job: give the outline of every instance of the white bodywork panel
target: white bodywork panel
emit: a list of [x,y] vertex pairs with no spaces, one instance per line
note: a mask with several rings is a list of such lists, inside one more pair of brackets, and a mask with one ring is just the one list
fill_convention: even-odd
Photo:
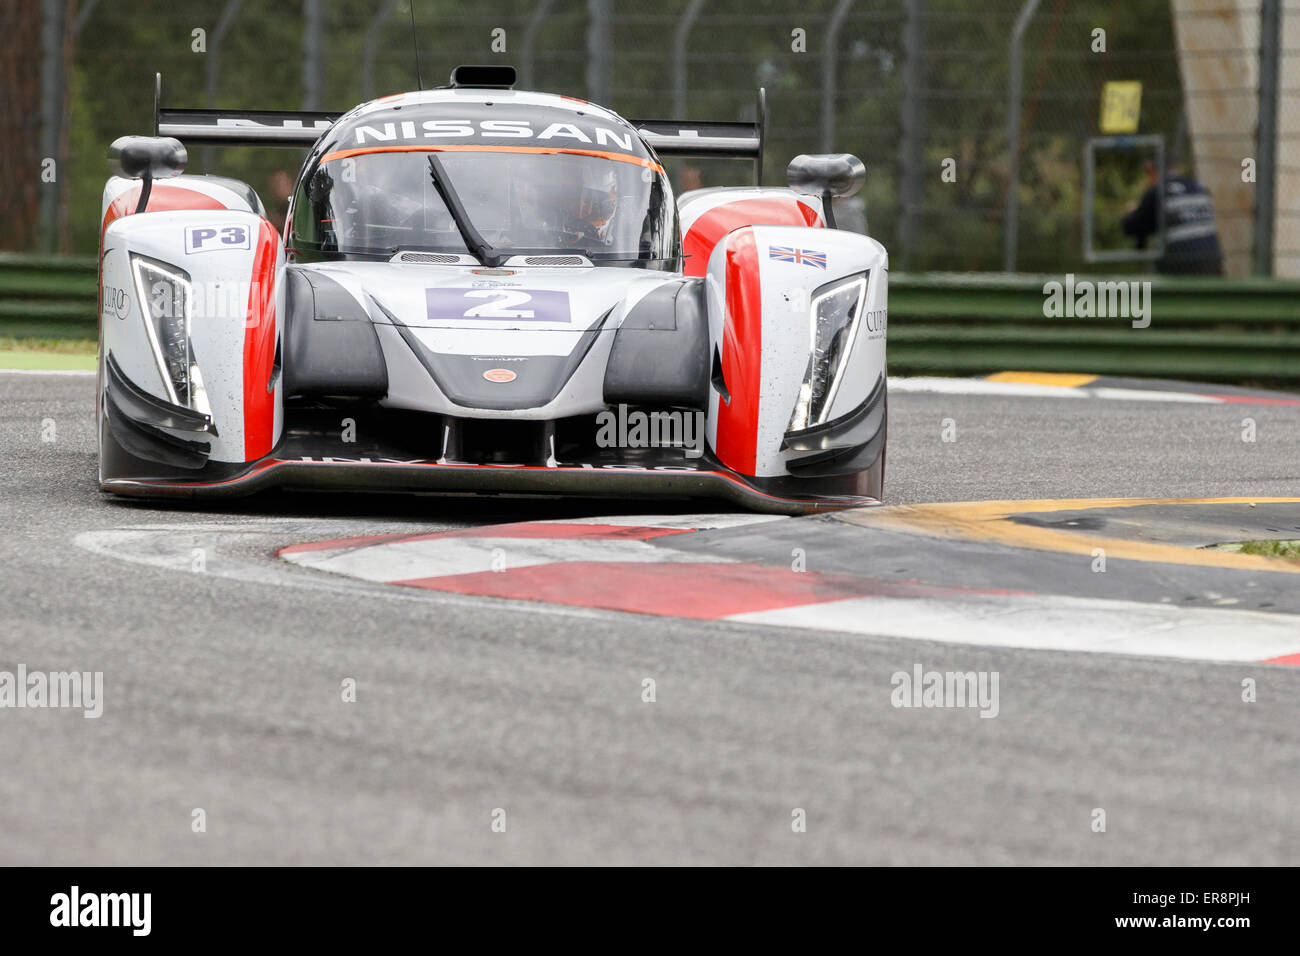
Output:
[[[828,422],[843,417],[863,403],[885,370],[888,256],[883,246],[868,237],[841,231],[805,227],[753,226],[734,231],[715,247],[708,266],[707,283],[711,342],[721,343],[727,318],[727,253],[740,235],[752,234],[756,248],[761,290],[762,318],[760,355],[761,387],[758,401],[755,476],[768,477],[789,474],[784,462],[793,455],[780,449],[812,351],[809,313],[812,296],[819,287],[858,273],[869,273],[865,314],[861,318],[842,381],[829,411]],[[772,258],[772,247],[812,249],[825,255],[826,268]],[[710,446],[716,448],[721,394],[712,385],[706,429]]]
[[[146,307],[129,258],[133,252],[170,265],[189,274],[192,288],[191,341],[218,434],[211,438],[211,461],[246,462],[244,439],[244,348],[253,263],[262,219],[246,211],[178,210],[126,216],[110,223],[104,235],[102,270],[101,328],[103,356],[111,354],[129,379],[148,393],[171,402],[157,353],[148,333]],[[223,248],[219,242],[208,249],[186,252],[186,238],[192,230],[231,229],[242,230],[248,241]],[[284,315],[283,248],[277,250],[275,316]],[[276,394],[273,441],[279,438],[283,413]],[[109,307],[123,301],[123,308]]]

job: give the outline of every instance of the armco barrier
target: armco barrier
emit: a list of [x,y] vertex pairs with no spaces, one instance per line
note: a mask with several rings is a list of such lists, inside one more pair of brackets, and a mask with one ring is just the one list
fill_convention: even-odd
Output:
[[[1010,369],[1064,371],[1300,386],[1300,282],[1281,280],[1172,279],[1167,277],[1079,275],[1077,281],[1150,281],[1150,327],[1133,329],[1130,318],[1051,318],[1044,313],[1044,283],[1065,281],[1065,276],[914,274],[890,274],[889,368],[892,374],[971,375]],[[0,336],[94,338],[96,334],[96,279],[94,258],[46,258],[0,254]]]
[[891,374],[978,374],[1007,369],[1074,372],[1300,386],[1300,281],[1080,275],[1075,282],[1149,281],[1149,327],[1135,329],[1131,318],[1065,318],[1046,315],[1044,285],[1049,282],[1066,283],[1066,276],[891,274],[888,357]]

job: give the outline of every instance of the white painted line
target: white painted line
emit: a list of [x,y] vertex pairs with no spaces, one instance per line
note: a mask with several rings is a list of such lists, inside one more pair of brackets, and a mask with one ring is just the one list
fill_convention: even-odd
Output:
[[[624,563],[629,562],[677,562],[686,559],[683,554],[638,540],[598,539],[485,537],[450,537],[357,546],[340,550],[305,551],[284,553],[281,557],[295,564],[375,582],[393,582],[431,577],[450,576],[568,562]],[[689,558],[694,563],[727,563],[731,559],[703,555]]]
[[1093,397],[1116,400],[1155,401],[1212,404],[1223,404],[1221,399],[1212,395],[1179,392],[1108,387],[1085,387],[1081,390],[1090,393]]
[[981,379],[930,377],[905,377],[891,376],[888,380],[888,390],[901,392],[970,395],[989,395],[1023,397],[1053,397],[1082,399],[1087,397],[1081,389],[1041,384],[1008,382],[992,382]]
[[70,369],[58,370],[26,369],[15,369],[1,368],[0,374],[27,375],[52,375],[75,376],[87,376],[96,374],[95,370]]
[[1222,399],[1212,395],[1173,391],[1136,389],[1100,386],[1084,386],[1080,387],[1012,382],[997,382],[981,379],[930,377],[891,377],[888,381],[888,389],[906,393],[925,393],[982,396],[1045,397],[1075,399],[1095,398],[1109,400],[1211,404],[1222,404]]
[[929,598],[868,597],[734,615],[725,619],[740,622],[931,640],[940,642],[1050,650],[1096,652],[1203,660],[1257,662],[1300,652],[1300,629],[1294,616],[1251,611],[1180,607],[1139,602],[1046,595],[974,595],[961,597]]
[[622,527],[649,527],[670,529],[709,530],[738,527],[750,524],[783,520],[788,520],[789,516],[739,513],[724,513],[720,514],[667,514],[616,516],[593,516],[587,517],[547,519],[535,522],[541,524],[559,524],[606,525]]

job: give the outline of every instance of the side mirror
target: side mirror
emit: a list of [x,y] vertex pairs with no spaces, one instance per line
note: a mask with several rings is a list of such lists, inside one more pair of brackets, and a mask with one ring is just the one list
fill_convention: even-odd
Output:
[[801,154],[792,160],[787,169],[787,181],[790,188],[797,193],[820,196],[823,200],[823,217],[828,228],[835,228],[831,200],[836,197],[850,197],[859,191],[865,181],[865,167],[862,161],[852,154],[841,153],[837,154]]
[[169,137],[122,136],[115,140],[110,146],[108,153],[109,164],[114,175],[130,179],[142,179],[141,194],[135,212],[139,213],[145,211],[151,191],[152,181],[156,178],[170,178],[182,174],[188,159],[187,151],[179,140]]
[[123,136],[115,140],[111,145],[108,152],[110,167],[114,175],[132,179],[152,178],[157,179],[174,177],[183,172],[188,158],[186,149],[179,140],[168,137]]

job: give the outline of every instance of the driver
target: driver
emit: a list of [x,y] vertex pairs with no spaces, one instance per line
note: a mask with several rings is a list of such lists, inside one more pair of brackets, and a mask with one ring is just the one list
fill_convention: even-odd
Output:
[[581,177],[569,201],[567,226],[578,234],[575,245],[594,240],[605,245],[609,244],[619,198],[617,175],[607,162],[588,162],[581,163]]

